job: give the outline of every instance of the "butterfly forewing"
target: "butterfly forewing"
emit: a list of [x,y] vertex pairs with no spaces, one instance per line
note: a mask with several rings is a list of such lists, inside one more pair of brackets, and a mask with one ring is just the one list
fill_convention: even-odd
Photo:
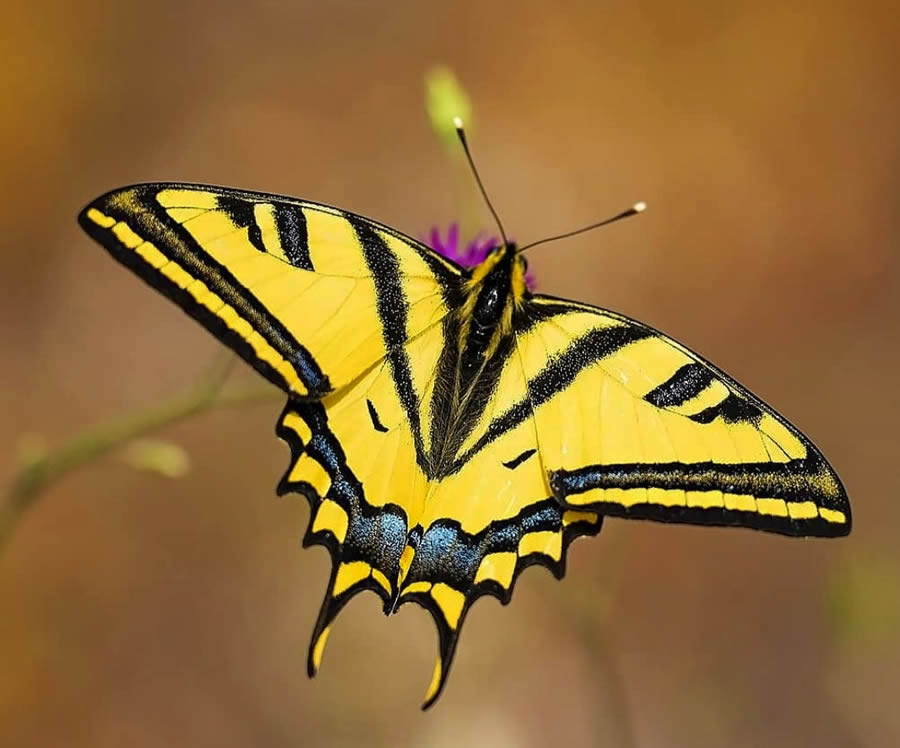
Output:
[[812,443],[774,411],[705,360],[653,329],[604,310],[547,297],[534,297],[529,328],[518,336],[533,405],[540,452],[548,471],[553,492],[564,505],[621,516],[679,522],[744,526],[792,535],[844,535],[851,527],[849,504],[839,479]]
[[412,337],[447,314],[446,300],[459,283],[459,269],[419,244],[378,223],[326,206],[259,193],[188,184],[145,184],[113,191],[91,203],[78,217],[83,227],[118,259],[171,298],[283,390],[296,395],[320,397],[343,386],[405,341],[403,334],[387,335],[379,312],[402,300],[407,305],[404,334]]

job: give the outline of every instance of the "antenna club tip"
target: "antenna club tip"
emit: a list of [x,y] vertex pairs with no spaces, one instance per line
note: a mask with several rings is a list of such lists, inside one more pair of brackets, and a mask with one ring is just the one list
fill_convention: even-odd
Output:
[[633,210],[638,213],[645,211],[647,208],[647,204],[643,200],[638,202],[633,205]]
[[458,130],[462,130],[464,126],[462,118],[458,116],[454,116],[453,121],[454,127]]

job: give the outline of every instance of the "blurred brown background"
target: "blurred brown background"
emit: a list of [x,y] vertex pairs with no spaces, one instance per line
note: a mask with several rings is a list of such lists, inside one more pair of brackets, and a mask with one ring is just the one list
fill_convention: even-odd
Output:
[[892,746],[900,744],[900,659],[898,419],[900,28],[892,2],[740,2],[484,3],[470,2],[23,2],[4,4],[0,187],[1,479],[12,479],[22,446],[39,438],[51,446],[109,418],[151,404],[197,379],[215,354],[218,343],[113,261],[78,229],[74,217],[85,202],[114,185],[158,179],[204,181],[304,196],[356,210],[418,235],[460,213],[454,171],[423,113],[423,74],[434,63],[450,64],[474,99],[473,148],[504,222],[521,242],[576,227],[645,199],[651,208],[642,218],[536,251],[531,261],[542,290],[599,303],[662,328],[717,362],[812,435],[843,477],[853,502],[855,532],[841,541],[802,541],[756,533],[609,520],[599,538],[575,544],[564,583],[537,569],[523,575],[509,609],[487,600],[472,609],[446,693],[431,712],[418,712],[437,647],[429,616],[412,605],[386,620],[373,596],[361,596],[341,617],[315,682],[305,676],[305,650],[327,576],[326,552],[298,547],[308,513],[302,498],[273,496],[288,453],[272,434],[279,403],[208,414],[165,431],[192,456],[191,473],[176,481],[135,471],[109,456],[48,489],[0,557],[0,743],[4,746],[588,745],[619,746]]

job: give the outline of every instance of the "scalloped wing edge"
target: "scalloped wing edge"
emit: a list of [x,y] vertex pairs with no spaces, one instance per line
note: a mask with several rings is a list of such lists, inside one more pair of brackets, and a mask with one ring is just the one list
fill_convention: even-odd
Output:
[[[433,705],[444,690],[455,653],[462,625],[472,604],[482,597],[490,595],[506,606],[510,602],[519,576],[524,569],[537,565],[547,569],[559,580],[565,575],[568,548],[576,538],[596,535],[602,527],[602,516],[582,509],[567,509],[550,498],[541,503],[544,511],[551,508],[558,513],[558,527],[554,530],[560,537],[558,558],[540,551],[533,551],[517,557],[507,586],[491,577],[472,583],[465,589],[458,589],[440,580],[426,581],[414,578],[405,580],[403,588],[398,591],[394,582],[397,576],[379,568],[357,551],[345,552],[348,547],[335,531],[326,527],[316,529],[317,516],[328,497],[310,482],[290,480],[301,457],[317,450],[308,448],[313,436],[312,429],[306,424],[309,436],[305,442],[295,423],[293,427],[286,423],[287,417],[302,410],[315,419],[317,407],[324,416],[323,404],[289,400],[277,422],[276,435],[289,446],[290,462],[277,487],[277,494],[298,493],[306,498],[310,507],[310,514],[303,540],[303,548],[318,544],[326,547],[331,558],[332,567],[324,598],[312,632],[307,658],[307,674],[313,678],[319,669],[327,640],[336,617],[355,595],[369,589],[382,598],[385,615],[389,615],[406,602],[414,602],[430,613],[438,632],[438,656],[422,708],[426,709]],[[401,507],[389,505],[377,509],[369,507],[373,516],[402,513]],[[520,516],[492,523],[479,536],[500,526],[515,525]],[[337,441],[329,447],[335,450],[334,457],[346,464]],[[324,422],[321,437],[333,437]],[[517,542],[529,534],[522,531],[517,538]],[[478,558],[480,563],[489,553]]]

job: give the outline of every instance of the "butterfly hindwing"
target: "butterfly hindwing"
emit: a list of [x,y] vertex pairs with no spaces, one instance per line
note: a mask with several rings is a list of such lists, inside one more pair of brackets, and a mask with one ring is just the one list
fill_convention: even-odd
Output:
[[[326,545],[332,556],[333,570],[309,649],[309,674],[318,670],[328,633],[337,614],[356,593],[369,588],[382,598],[387,613],[408,602],[419,603],[431,613],[439,633],[439,653],[424,705],[433,703],[445,685],[466,613],[473,602],[487,593],[508,604],[518,573],[531,564],[546,566],[558,578],[564,574],[566,549],[574,538],[599,532],[601,521],[595,512],[563,508],[552,495],[539,457],[533,420],[526,419],[502,440],[485,440],[481,430],[497,416],[510,394],[525,390],[525,379],[511,346],[496,354],[495,369],[506,373],[494,380],[483,408],[474,408],[470,436],[455,444],[456,454],[442,460],[444,446],[433,441],[439,432],[430,430],[436,403],[444,396],[439,382],[447,367],[453,367],[454,326],[449,317],[444,324],[433,325],[350,385],[316,403],[288,403],[277,432],[291,446],[291,463],[278,492],[299,491],[310,500],[311,516],[305,542]],[[406,409],[398,382],[406,377],[417,407]]]
[[459,286],[460,269],[414,240],[376,222],[323,205],[278,196],[207,186],[174,183],[137,185],[116,190],[95,200],[78,216],[82,226],[124,264],[175,301],[276,385],[299,397],[321,397],[347,383],[405,341],[398,332],[397,315],[403,310],[403,332],[411,337],[442,318],[447,312],[447,301]]
[[[460,407],[452,432],[441,447],[431,442],[430,480],[421,510],[412,518],[412,541],[404,556],[403,580],[398,590],[398,603],[417,602],[431,613],[439,633],[439,654],[424,705],[434,703],[446,681],[469,606],[484,595],[492,595],[505,604],[510,601],[519,572],[532,564],[546,567],[559,579],[564,575],[568,547],[575,538],[598,533],[602,520],[594,511],[566,509],[553,497],[537,447],[535,425],[529,411],[499,438],[495,438],[490,426],[502,419],[502,413],[526,391],[527,383],[512,339],[497,348],[481,373],[482,381],[466,407]],[[444,379],[442,368],[456,369],[453,330],[446,331],[443,362],[438,362],[437,381]]]
[[810,440],[735,381],[680,344],[647,326],[608,311],[539,295],[532,300],[519,324],[518,344],[525,369],[541,452],[554,494],[564,506],[619,516],[701,524],[738,525],[785,534],[833,536],[848,534],[851,524],[849,504],[840,480]]

